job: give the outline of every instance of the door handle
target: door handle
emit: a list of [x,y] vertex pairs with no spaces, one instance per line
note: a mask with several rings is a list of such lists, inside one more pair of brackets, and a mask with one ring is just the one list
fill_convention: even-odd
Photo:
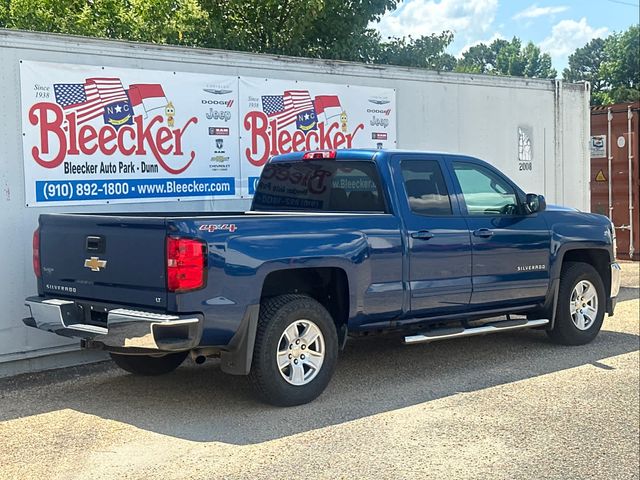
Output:
[[486,228],[483,228],[473,231],[473,235],[477,237],[488,238],[492,237],[495,233],[493,231]]
[[86,250],[91,252],[100,253],[105,253],[105,244],[106,242],[105,237],[99,236],[86,236]]
[[434,234],[428,231],[424,230],[423,231],[419,231],[411,233],[411,237],[415,239],[428,240],[434,237]]

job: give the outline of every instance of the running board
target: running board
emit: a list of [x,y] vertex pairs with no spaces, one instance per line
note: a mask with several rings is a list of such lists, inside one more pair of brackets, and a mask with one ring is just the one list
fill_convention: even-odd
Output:
[[405,344],[427,343],[435,341],[457,338],[489,334],[506,331],[543,326],[549,323],[548,319],[524,320],[511,320],[489,323],[477,327],[467,328],[457,328],[437,329],[429,332],[413,335],[405,336],[404,341]]

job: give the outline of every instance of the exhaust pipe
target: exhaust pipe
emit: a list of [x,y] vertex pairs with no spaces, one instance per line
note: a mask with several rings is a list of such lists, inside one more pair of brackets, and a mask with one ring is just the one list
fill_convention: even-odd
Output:
[[189,351],[191,359],[198,365],[202,365],[206,360],[206,356],[202,353],[204,353],[202,350],[198,349],[197,350],[193,350]]
[[197,365],[201,365],[209,358],[220,358],[220,351],[217,349],[209,347],[205,347],[203,348],[198,348],[194,349],[189,352],[192,359]]

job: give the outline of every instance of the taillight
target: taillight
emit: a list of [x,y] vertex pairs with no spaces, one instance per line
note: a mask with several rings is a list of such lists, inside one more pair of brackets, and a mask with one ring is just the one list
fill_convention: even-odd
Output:
[[183,292],[201,288],[205,285],[206,245],[202,240],[176,237],[167,237],[166,248],[167,246],[167,287],[170,292]]
[[320,150],[307,152],[302,156],[303,160],[322,159],[335,159],[337,154],[337,150]]
[[40,251],[40,233],[39,228],[34,231],[33,235],[32,246],[32,257],[33,269],[35,274],[37,278],[41,277]]

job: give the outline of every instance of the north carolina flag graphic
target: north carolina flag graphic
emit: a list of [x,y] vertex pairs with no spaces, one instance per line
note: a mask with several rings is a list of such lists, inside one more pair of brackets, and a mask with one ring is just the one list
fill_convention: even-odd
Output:
[[160,84],[132,84],[127,92],[132,106],[137,107],[141,105],[145,113],[145,118],[151,111],[165,108],[168,102],[162,87]]
[[315,97],[314,102],[315,110],[318,117],[324,115],[326,123],[330,123],[330,119],[337,116],[341,114],[343,110],[340,103],[339,97],[335,95],[320,95]]

